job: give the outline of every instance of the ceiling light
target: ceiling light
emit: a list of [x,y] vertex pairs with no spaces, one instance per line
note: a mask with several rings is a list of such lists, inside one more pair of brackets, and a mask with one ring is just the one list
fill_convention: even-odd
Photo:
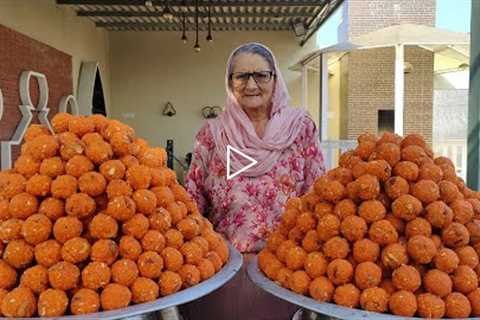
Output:
[[413,70],[414,69],[412,64],[409,62],[404,62],[404,73],[407,74],[411,73]]
[[198,11],[198,0],[195,0],[195,29],[196,35],[194,49],[196,52],[200,52],[201,49],[199,43],[199,39],[198,35],[199,33],[199,27],[198,23],[199,18]]
[[166,19],[169,23],[170,22],[174,19],[174,15],[172,11],[168,5],[166,5],[162,13],[162,17]]
[[186,17],[185,13],[183,13],[182,26],[182,35],[181,39],[185,45],[187,43],[186,28]]
[[206,38],[206,39],[208,42],[212,42],[213,41],[212,32],[211,34],[212,29],[211,24],[211,8],[209,5],[208,12],[208,34]]

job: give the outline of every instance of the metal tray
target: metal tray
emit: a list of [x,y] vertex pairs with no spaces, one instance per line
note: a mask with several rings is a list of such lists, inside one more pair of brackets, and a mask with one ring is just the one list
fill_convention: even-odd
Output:
[[[99,319],[108,320],[119,319],[141,315],[184,304],[204,296],[214,291],[222,286],[230,280],[241,268],[243,260],[241,254],[229,244],[229,251],[230,255],[229,260],[225,266],[216,274],[211,278],[193,287],[182,290],[176,293],[156,300],[151,302],[130,306],[126,308],[83,315],[68,316],[43,318],[39,317],[25,318],[14,318],[17,319],[31,320],[46,319],[69,320]],[[2,320],[7,318],[0,318]]]
[[[247,267],[247,272],[250,279],[258,286],[271,294],[289,302],[319,314],[341,319],[359,319],[382,320],[416,319],[423,319],[425,318],[411,317],[406,317],[384,314],[349,308],[330,303],[321,303],[311,298],[301,295],[295,293],[282,287],[265,276],[258,268],[257,257],[253,258]],[[480,316],[473,318],[467,318],[470,320],[480,320]]]

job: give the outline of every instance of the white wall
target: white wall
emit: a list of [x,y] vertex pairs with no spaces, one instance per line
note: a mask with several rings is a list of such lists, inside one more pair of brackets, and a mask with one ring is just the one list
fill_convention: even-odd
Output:
[[[214,34],[215,40],[212,44],[204,41],[205,34],[201,34],[201,53],[195,53],[193,49],[193,34],[188,34],[190,42],[185,45],[180,39],[180,33],[170,32],[159,33],[153,32],[110,32],[111,57],[110,55],[112,82],[112,115],[134,127],[139,135],[148,140],[151,144],[165,146],[167,138],[175,141],[175,155],[183,159],[186,153],[192,150],[195,134],[204,123],[200,110],[207,105],[217,105],[223,107],[225,96],[224,76],[226,61],[231,51],[243,43],[250,41],[259,41],[270,47],[276,56],[290,90],[293,105],[300,104],[300,73],[287,70],[290,66],[297,62],[300,58],[312,49],[312,41],[304,47],[300,47],[291,32],[218,32]],[[173,117],[162,116],[161,112],[167,100],[171,102],[177,111],[177,115]],[[124,116],[134,113],[133,119]]]
[[469,70],[455,70],[448,72],[438,72],[434,74],[434,90],[468,90],[469,86]]
[[79,72],[82,61],[99,61],[107,109],[110,105],[110,78],[109,55],[109,40],[107,31],[95,27],[94,23],[85,18],[77,17],[73,9],[57,5],[55,0],[0,0],[0,24],[26,35],[36,40],[51,46],[72,56],[72,74],[74,94],[76,91]]

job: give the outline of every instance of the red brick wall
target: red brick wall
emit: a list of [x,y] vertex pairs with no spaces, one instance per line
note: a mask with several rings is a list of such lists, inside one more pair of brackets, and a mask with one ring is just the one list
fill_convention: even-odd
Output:
[[[28,37],[4,26],[0,25],[0,85],[4,98],[4,111],[2,119],[0,121],[0,141],[10,140],[22,116],[18,107],[21,103],[19,92],[19,81],[21,72],[31,70],[45,74],[48,82],[49,90],[48,108],[50,109],[49,119],[57,112],[60,99],[64,96],[72,93],[72,63],[71,56],[65,53]],[[37,103],[38,91],[36,80],[32,79],[30,84],[32,100],[35,105]],[[34,115],[32,123],[38,123],[38,118]]]

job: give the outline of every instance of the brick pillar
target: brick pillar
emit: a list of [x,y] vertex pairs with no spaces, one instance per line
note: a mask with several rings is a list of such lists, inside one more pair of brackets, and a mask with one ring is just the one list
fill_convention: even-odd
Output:
[[[348,55],[347,63],[341,63],[346,69],[347,92],[346,107],[341,108],[347,112],[347,130],[343,131],[345,134],[342,138],[354,139],[363,132],[377,133],[378,123],[378,110],[394,110],[394,72],[395,50],[391,48],[385,48],[354,51]],[[344,8],[343,19],[343,28],[348,25],[348,38],[353,40],[358,36],[397,24],[421,24],[431,26],[435,26],[435,0],[347,0]],[[405,47],[405,61],[412,65],[412,71],[405,75],[405,101],[404,128],[405,134],[416,132],[424,135],[428,142],[432,143],[433,75],[433,53],[418,47]]]
[[360,35],[384,28],[389,26],[401,24],[420,24],[435,27],[435,16],[436,0],[347,0],[348,22],[349,29],[348,32],[350,40]]

